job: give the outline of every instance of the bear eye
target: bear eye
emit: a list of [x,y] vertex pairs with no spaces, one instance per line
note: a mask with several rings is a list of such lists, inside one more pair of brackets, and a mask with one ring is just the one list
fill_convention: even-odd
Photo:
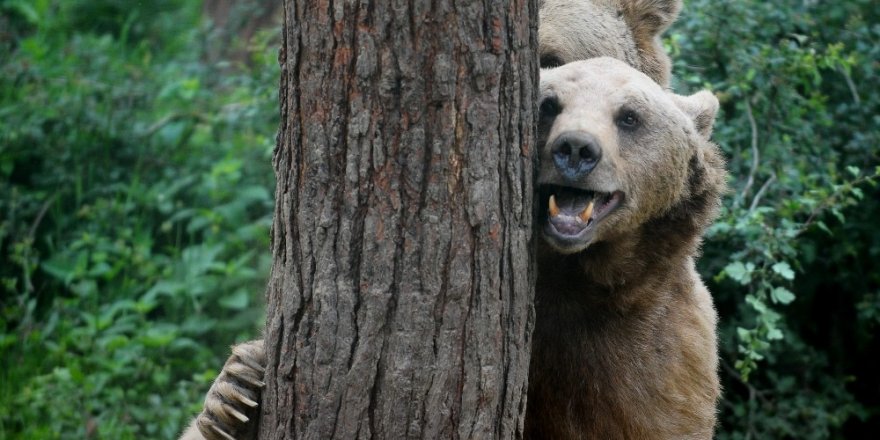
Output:
[[539,64],[541,68],[553,68],[558,67],[565,64],[561,59],[561,58],[556,55],[552,54],[545,54],[540,57]]
[[620,128],[631,131],[638,127],[640,124],[640,120],[636,112],[629,110],[625,110],[620,113],[616,119],[616,123]]
[[541,119],[548,118],[552,118],[560,114],[562,110],[562,107],[557,97],[552,95],[544,97],[541,101],[539,109],[539,115]]

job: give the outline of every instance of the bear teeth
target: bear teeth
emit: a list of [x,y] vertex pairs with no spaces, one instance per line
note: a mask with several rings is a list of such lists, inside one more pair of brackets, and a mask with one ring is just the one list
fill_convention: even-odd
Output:
[[[555,218],[559,215],[561,211],[556,201],[555,195],[550,194],[548,201],[548,212],[551,218]],[[588,223],[593,213],[594,207],[594,200],[591,200],[583,210],[579,213],[578,218],[584,223]]]
[[555,199],[555,195],[550,195],[549,200],[549,213],[552,219],[558,216],[560,212],[560,210],[557,204]]
[[594,202],[591,200],[581,213],[579,215],[580,220],[584,222],[584,223],[588,223],[589,220],[592,214],[594,205]]

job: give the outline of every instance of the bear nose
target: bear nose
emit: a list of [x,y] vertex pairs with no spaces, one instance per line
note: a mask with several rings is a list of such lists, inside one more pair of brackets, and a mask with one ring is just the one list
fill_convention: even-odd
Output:
[[560,134],[551,146],[551,152],[557,169],[568,179],[573,180],[581,178],[589,174],[595,167],[601,158],[602,152],[599,142],[593,135],[583,132],[570,131]]

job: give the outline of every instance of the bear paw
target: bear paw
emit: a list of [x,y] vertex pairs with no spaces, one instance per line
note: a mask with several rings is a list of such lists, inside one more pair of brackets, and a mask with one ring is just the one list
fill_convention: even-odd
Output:
[[256,438],[257,423],[253,418],[258,415],[258,408],[261,390],[266,385],[262,380],[265,372],[266,358],[263,340],[256,340],[233,346],[231,355],[225,364],[221,372],[215,380],[206,397],[203,410],[196,420],[196,425],[206,440],[240,440]]

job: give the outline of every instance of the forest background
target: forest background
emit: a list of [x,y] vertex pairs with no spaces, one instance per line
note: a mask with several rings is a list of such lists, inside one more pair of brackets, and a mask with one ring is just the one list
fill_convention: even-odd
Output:
[[[278,2],[271,0],[152,0],[0,0],[0,439],[173,439],[195,413],[233,343],[258,337],[263,320],[262,298],[271,257],[268,244],[274,185],[271,157],[278,123]],[[880,11],[873,0],[820,1],[690,0],[664,41],[674,61],[673,89],[682,94],[709,87],[723,102],[714,136],[727,156],[732,177],[721,217],[708,234],[699,268],[714,295],[721,318],[721,373],[725,388],[718,439],[861,439],[880,430],[880,217]]]

